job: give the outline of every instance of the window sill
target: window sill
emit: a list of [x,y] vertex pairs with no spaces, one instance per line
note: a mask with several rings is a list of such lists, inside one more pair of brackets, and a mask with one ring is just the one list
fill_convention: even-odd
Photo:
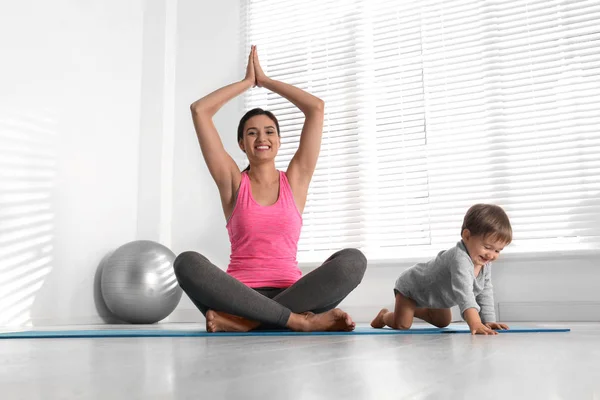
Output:
[[[600,249],[581,249],[577,250],[551,250],[527,251],[507,251],[502,254],[499,261],[516,261],[568,259],[600,257]],[[427,261],[435,257],[435,254],[423,255],[416,255],[393,258],[377,258],[367,256],[369,265],[380,267],[396,266],[410,264],[414,264]],[[315,268],[321,265],[326,258],[321,261],[306,261],[298,263],[299,268]]]

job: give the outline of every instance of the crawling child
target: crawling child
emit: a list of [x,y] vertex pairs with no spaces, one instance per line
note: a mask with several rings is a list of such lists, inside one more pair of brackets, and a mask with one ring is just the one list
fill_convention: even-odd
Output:
[[497,334],[496,330],[509,329],[507,325],[496,322],[491,274],[491,263],[498,258],[500,253],[512,240],[512,230],[508,216],[500,206],[485,204],[476,204],[470,208],[464,218],[461,233],[461,241],[448,250],[440,252],[434,259],[424,263],[419,263],[402,272],[395,284],[395,308],[392,313],[383,308],[371,323],[373,328],[382,328],[388,326],[394,329],[410,329],[415,316],[438,327],[447,327],[452,320],[451,307],[458,305],[461,314],[467,323],[472,334]]

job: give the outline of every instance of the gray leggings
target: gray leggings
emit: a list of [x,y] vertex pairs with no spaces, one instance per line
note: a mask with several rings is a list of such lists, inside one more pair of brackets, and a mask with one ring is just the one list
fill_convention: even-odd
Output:
[[261,327],[285,327],[292,312],[299,313],[310,311],[314,313],[321,313],[335,308],[362,280],[367,264],[365,256],[358,249],[345,249],[335,253],[318,268],[310,272],[291,286],[285,289],[262,288],[252,289],[242,283],[214,265],[203,255],[191,251],[180,254],[174,262],[174,270],[179,284],[199,310],[205,315],[208,310],[220,311],[263,323]]

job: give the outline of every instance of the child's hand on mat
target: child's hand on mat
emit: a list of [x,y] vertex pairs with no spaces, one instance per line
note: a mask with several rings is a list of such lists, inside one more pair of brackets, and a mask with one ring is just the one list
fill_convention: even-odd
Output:
[[497,332],[482,323],[479,323],[472,326],[470,328],[472,335],[480,334],[487,335],[497,335]]
[[506,324],[494,322],[490,322],[485,324],[488,328],[496,330],[506,330],[510,328],[506,325]]
[[254,59],[255,47],[254,44],[251,48],[249,56],[244,81],[251,83],[252,87],[256,86],[256,80],[254,64]]
[[260,65],[256,48],[256,46],[254,46],[253,61],[255,74],[256,78],[256,82],[257,86],[262,87],[267,77]]

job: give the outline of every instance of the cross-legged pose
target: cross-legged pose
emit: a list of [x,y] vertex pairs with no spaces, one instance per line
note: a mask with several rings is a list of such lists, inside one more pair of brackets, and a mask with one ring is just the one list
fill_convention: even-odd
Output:
[[[355,325],[350,316],[336,307],[362,280],[367,264],[365,256],[358,249],[343,249],[332,255],[318,268],[304,276],[299,269],[296,257],[308,187],[315,169],[320,150],[324,115],[324,101],[294,86],[268,78],[260,66],[256,48],[252,46],[244,79],[219,89],[198,100],[191,105],[193,121],[203,156],[219,191],[231,245],[230,265],[225,273],[198,252],[184,252],[176,258],[174,268],[179,284],[206,318],[206,327],[209,332],[228,331],[246,331],[255,329],[288,328],[297,331],[353,330]],[[224,148],[212,118],[224,104],[255,86],[263,87],[284,97],[300,109],[305,117],[298,148],[285,173],[276,169],[275,160],[280,144],[280,133],[278,121],[272,113],[258,108],[248,111],[239,122],[237,140],[240,148],[247,156],[250,166],[241,172]]]

